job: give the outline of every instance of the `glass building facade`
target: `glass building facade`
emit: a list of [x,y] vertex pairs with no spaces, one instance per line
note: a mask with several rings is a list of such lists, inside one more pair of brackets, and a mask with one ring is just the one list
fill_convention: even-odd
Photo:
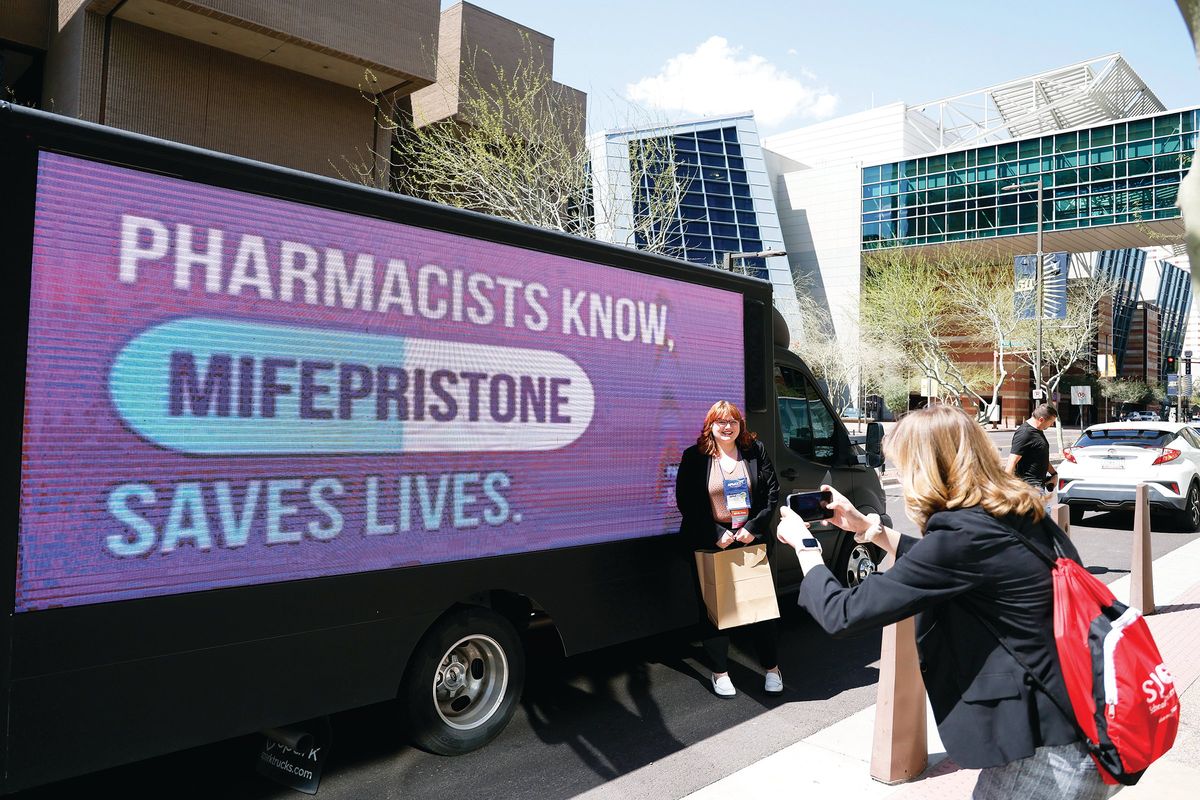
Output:
[[[631,162],[645,152],[668,154],[674,159],[677,175],[686,188],[674,219],[665,222],[672,256],[700,264],[721,264],[726,253],[759,252],[765,249],[763,236],[758,221],[751,184],[736,126],[729,126],[673,133],[668,138],[637,140],[629,142]],[[645,216],[652,201],[650,197],[652,177],[645,175],[633,198],[635,216]],[[748,273],[764,279],[768,278],[765,259],[745,259],[740,262]],[[635,236],[635,243],[640,248],[647,246],[643,236],[639,231]]]
[[[754,116],[747,113],[647,128],[603,132],[591,140],[594,205],[592,211],[597,238],[643,249],[653,249],[698,265],[723,266],[727,254],[784,251],[783,236]],[[733,261],[733,270],[768,280],[772,284],[775,304],[789,322],[799,314],[795,286],[787,256],[773,256],[764,258],[740,258]],[[678,192],[673,181],[656,180],[656,173],[669,165],[683,190],[678,203],[663,201],[664,183]]]
[[[1036,181],[1043,186],[1044,230],[1054,231],[1179,217],[1176,202],[1179,184],[1193,161],[1200,109],[1189,109],[1093,127],[947,152],[862,169],[861,244],[863,250],[1035,233],[1038,221]],[[1034,184],[1031,189],[1003,190],[1014,184]]]
[[1159,343],[1160,359],[1159,373],[1161,382],[1165,383],[1168,370],[1166,360],[1168,356],[1180,357],[1182,353],[1187,317],[1191,304],[1191,296],[1192,290],[1190,273],[1168,262],[1159,262],[1160,279],[1156,301],[1160,311]]
[[1098,278],[1112,282],[1114,288],[1112,300],[1112,335],[1111,352],[1115,355],[1118,375],[1123,368],[1133,317],[1140,298],[1140,292],[1147,255],[1145,251],[1131,248],[1102,251],[1097,254],[1093,274]]

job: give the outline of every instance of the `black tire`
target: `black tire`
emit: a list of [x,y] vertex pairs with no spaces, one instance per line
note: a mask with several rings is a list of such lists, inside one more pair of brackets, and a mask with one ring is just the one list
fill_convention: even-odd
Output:
[[1077,525],[1082,523],[1085,511],[1082,507],[1068,503],[1069,519],[1071,525]]
[[1200,486],[1194,481],[1189,488],[1184,509],[1177,514],[1177,523],[1188,532],[1194,532],[1200,529]]
[[507,619],[491,610],[479,607],[468,607],[447,614],[431,627],[412,654],[399,694],[402,710],[412,742],[425,751],[447,756],[460,755],[480,748],[496,737],[507,725],[516,709],[522,691],[525,673],[525,653],[519,636]]
[[838,580],[846,587],[854,587],[876,572],[884,556],[883,551],[874,545],[857,543],[847,534],[847,541],[843,548],[837,566],[833,571]]

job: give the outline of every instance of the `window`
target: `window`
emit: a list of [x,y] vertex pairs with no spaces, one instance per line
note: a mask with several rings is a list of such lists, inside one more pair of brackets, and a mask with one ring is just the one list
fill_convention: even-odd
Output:
[[821,464],[833,464],[838,451],[839,428],[831,412],[812,383],[797,370],[777,364],[775,372],[782,437],[787,447],[799,456]]
[[1169,431],[1150,429],[1108,429],[1086,431],[1073,446],[1078,447],[1131,445],[1152,448],[1158,448],[1163,447],[1176,438],[1175,434]]

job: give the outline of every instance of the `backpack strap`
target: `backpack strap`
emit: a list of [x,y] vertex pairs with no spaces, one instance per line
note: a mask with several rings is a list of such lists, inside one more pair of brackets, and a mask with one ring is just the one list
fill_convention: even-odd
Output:
[[1039,678],[1035,674],[1008,643],[1003,638],[990,622],[969,607],[964,609],[979,621],[1021,668],[1025,674],[1027,682],[1042,692],[1068,721],[1078,734],[1081,740],[1090,752],[1099,752],[1099,747],[1093,744],[1078,722],[1073,712],[1067,710],[1051,692],[1048,686]]
[[996,519],[1005,526],[1012,535],[1053,570],[1056,565],[1056,559],[1066,555],[1061,543],[1060,537],[1065,535],[1052,521],[1048,526],[1044,524],[1050,520],[1043,519],[1043,528],[1049,527],[1054,551],[1054,557],[1047,555],[1043,548],[1035,544],[1027,535],[1006,519]]
[[[1025,673],[1027,682],[1042,692],[1061,713],[1076,731],[1090,753],[1099,753],[1099,747],[1093,743],[1080,725],[1074,714],[1063,706],[1046,685],[1032,670],[1007,642],[987,619],[969,607],[963,606],[964,610],[979,621],[984,627]],[[1055,560],[1049,556],[1038,546],[1033,543],[1027,536],[1005,520],[1000,520],[1013,536],[1053,569],[1056,565]],[[1056,554],[1063,555],[1058,537],[1061,533],[1055,524],[1051,529]]]

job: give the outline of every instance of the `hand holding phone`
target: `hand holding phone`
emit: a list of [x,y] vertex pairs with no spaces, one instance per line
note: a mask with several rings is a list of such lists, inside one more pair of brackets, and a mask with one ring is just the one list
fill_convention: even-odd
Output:
[[832,498],[831,492],[826,490],[795,493],[788,496],[787,503],[790,509],[807,522],[828,519],[833,516],[833,511],[826,507]]

